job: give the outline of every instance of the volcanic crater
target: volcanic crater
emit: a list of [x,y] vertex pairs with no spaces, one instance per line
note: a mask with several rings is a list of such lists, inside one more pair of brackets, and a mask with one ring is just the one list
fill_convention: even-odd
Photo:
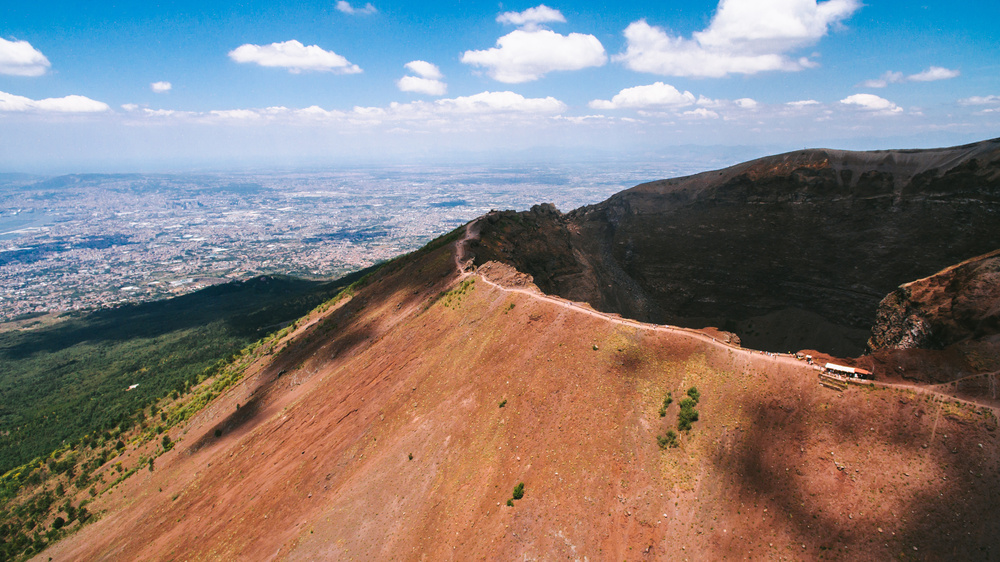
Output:
[[640,321],[696,328],[712,326],[737,334],[744,346],[773,352],[813,349],[844,357],[863,354],[880,301],[898,286],[1000,247],[1000,138],[975,144],[942,149],[857,152],[834,150],[804,150],[763,158],[717,171],[641,184],[600,203],[562,214],[551,205],[537,205],[529,211],[492,213],[483,222],[481,240],[473,247],[477,264],[501,260],[528,274],[543,291]]

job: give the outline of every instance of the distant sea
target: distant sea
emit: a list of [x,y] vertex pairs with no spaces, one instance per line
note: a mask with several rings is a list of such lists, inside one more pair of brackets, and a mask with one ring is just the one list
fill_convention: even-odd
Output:
[[30,210],[32,211],[10,212],[0,214],[0,240],[8,240],[13,239],[25,234],[24,229],[32,229],[47,226],[52,226],[55,222],[55,217],[38,210]]

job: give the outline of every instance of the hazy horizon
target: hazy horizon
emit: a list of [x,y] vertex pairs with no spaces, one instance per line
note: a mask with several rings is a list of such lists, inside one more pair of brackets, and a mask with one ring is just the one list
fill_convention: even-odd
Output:
[[220,170],[364,165],[576,161],[591,159],[659,160],[680,148],[700,147],[707,156],[737,146],[756,156],[804,148],[872,149],[952,146],[1000,136],[1000,43],[994,22],[1000,19],[1000,4],[932,1],[917,6],[897,1],[865,5],[857,0],[697,0],[674,5],[640,2],[609,9],[589,0],[547,4],[443,3],[251,2],[235,7],[215,2],[155,6],[137,2],[79,5],[45,0],[6,7],[0,34],[0,171],[38,173]]

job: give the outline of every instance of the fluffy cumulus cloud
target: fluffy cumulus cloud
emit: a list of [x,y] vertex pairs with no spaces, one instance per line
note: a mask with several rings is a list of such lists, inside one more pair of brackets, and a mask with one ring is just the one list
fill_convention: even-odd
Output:
[[500,23],[529,27],[544,23],[561,22],[565,22],[566,20],[560,11],[549,7],[543,4],[536,7],[530,8],[522,12],[505,12],[497,17],[496,21]]
[[653,84],[623,89],[610,100],[594,100],[589,103],[590,108],[598,109],[645,108],[654,107],[681,107],[694,105],[697,101],[694,95],[688,91],[681,92],[671,85],[659,82]]
[[401,91],[408,92],[419,93],[434,96],[440,96],[445,94],[447,90],[447,86],[443,81],[412,76],[404,76],[397,81],[397,86]]
[[902,72],[890,71],[885,72],[878,78],[864,81],[859,86],[867,88],[884,88],[890,84],[894,84],[908,82],[925,82],[949,79],[954,78],[960,75],[960,71],[936,66],[932,66],[922,72],[906,76]]
[[423,78],[438,80],[442,78],[443,76],[439,68],[435,65],[426,61],[420,60],[415,60],[407,63],[404,66],[407,70]]
[[344,0],[339,0],[336,4],[336,9],[341,12],[350,15],[368,15],[376,13],[377,9],[370,3],[366,3],[364,7],[357,8],[353,7],[350,3]]
[[162,93],[170,91],[172,88],[172,84],[167,81],[158,81],[150,84],[151,90],[156,93]]
[[299,73],[303,71],[323,71],[341,74],[354,74],[362,72],[361,68],[349,62],[346,58],[331,51],[327,51],[316,45],[306,46],[295,39],[283,42],[264,45],[245,44],[229,52],[229,57],[237,63],[254,63],[262,66],[287,68],[292,73]]
[[498,39],[496,47],[486,50],[466,51],[460,60],[464,63],[486,68],[489,75],[495,80],[506,83],[521,83],[536,80],[553,71],[569,71],[604,65],[607,61],[607,55],[601,42],[593,35],[574,33],[562,35],[547,29],[518,29]]
[[856,94],[840,100],[840,103],[845,105],[854,106],[861,109],[881,114],[897,114],[903,111],[898,105],[888,100],[872,94]]
[[631,23],[624,32],[627,43],[626,51],[614,58],[633,70],[664,75],[702,77],[721,77],[731,74],[752,74],[765,71],[796,71],[815,66],[814,62],[806,58],[793,59],[787,55],[793,50],[814,44],[828,32],[829,28],[850,17],[862,4],[857,0],[828,0],[824,2],[813,0],[721,0],[711,23],[705,30],[694,33],[691,38],[675,36],[642,20]]
[[109,111],[110,107],[106,104],[83,96],[73,95],[57,98],[49,98],[38,100],[33,100],[29,98],[15,95],[0,91],[0,112],[66,113],[96,113]]
[[0,74],[23,76],[39,76],[45,74],[51,65],[47,58],[27,41],[9,41],[0,37]]
[[447,90],[447,85],[441,80],[443,76],[439,68],[435,64],[420,60],[416,60],[410,62],[405,65],[405,69],[418,76],[405,76],[396,82],[400,91],[419,93],[436,96],[440,96],[445,94]]

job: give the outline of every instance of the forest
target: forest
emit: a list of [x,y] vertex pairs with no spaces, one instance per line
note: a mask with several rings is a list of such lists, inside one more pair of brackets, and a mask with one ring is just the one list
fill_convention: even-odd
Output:
[[305,314],[366,273],[362,271],[333,282],[319,282],[279,276],[265,276],[218,285],[176,298],[68,316],[48,327],[0,332],[0,474],[90,434],[134,423],[137,412],[173,391],[184,392],[207,368],[231,358],[234,353]]

